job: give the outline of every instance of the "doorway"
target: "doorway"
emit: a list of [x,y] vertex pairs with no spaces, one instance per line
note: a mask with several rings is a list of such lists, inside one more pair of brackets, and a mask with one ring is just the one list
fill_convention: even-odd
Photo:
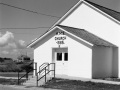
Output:
[[67,75],[68,67],[68,48],[54,48],[54,53],[53,51],[54,56],[53,54],[54,58],[54,62],[56,63],[56,74],[65,75]]

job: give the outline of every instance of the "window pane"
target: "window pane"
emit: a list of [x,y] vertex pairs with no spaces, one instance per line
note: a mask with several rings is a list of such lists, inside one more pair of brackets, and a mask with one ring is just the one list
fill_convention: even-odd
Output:
[[68,61],[68,53],[64,53],[64,61]]
[[57,61],[62,61],[62,53],[57,53]]

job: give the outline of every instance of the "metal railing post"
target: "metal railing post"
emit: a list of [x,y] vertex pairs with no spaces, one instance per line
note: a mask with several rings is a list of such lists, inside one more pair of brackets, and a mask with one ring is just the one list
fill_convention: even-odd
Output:
[[[39,68],[39,72],[41,70],[40,66]],[[40,73],[39,74],[40,76]]]
[[36,82],[38,88],[38,75],[37,73]]
[[19,70],[18,72],[18,86],[19,84]]
[[50,64],[48,64],[48,73],[50,70]]
[[46,82],[46,66],[45,68],[45,84]]
[[35,63],[35,76],[37,76],[37,63]]
[[54,64],[54,79],[55,77],[55,62]]
[[26,78],[28,81],[28,72],[26,70]]

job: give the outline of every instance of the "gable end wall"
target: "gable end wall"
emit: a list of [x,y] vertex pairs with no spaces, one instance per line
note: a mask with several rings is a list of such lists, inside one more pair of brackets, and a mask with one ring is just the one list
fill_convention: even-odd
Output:
[[[65,47],[69,48],[68,49],[68,60],[69,58],[68,66],[68,70],[67,75],[72,76],[82,77],[87,78],[91,78],[92,76],[92,51],[91,47],[87,47],[87,44],[86,47],[84,42],[83,44],[80,40],[80,42],[76,41],[77,40],[66,33],[64,34],[68,36],[66,36],[65,44],[60,46],[62,47],[60,48]],[[48,34],[51,36],[47,36],[49,37],[52,37],[48,39],[47,38],[46,36],[46,39],[42,39],[44,40],[47,41],[42,44],[38,44],[41,46],[38,46],[36,49],[35,47],[34,54],[34,61],[38,63],[38,68],[42,63],[46,62],[50,62],[48,63],[52,62],[53,57],[52,56],[52,48],[58,48],[58,46],[56,42],[55,41],[55,36],[52,34]],[[55,32],[54,33],[55,35]]]

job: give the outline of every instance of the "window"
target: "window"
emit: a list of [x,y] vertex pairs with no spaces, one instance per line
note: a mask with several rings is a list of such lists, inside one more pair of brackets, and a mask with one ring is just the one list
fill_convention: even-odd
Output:
[[57,61],[62,61],[62,53],[57,53]]
[[64,61],[68,61],[68,53],[64,53]]

